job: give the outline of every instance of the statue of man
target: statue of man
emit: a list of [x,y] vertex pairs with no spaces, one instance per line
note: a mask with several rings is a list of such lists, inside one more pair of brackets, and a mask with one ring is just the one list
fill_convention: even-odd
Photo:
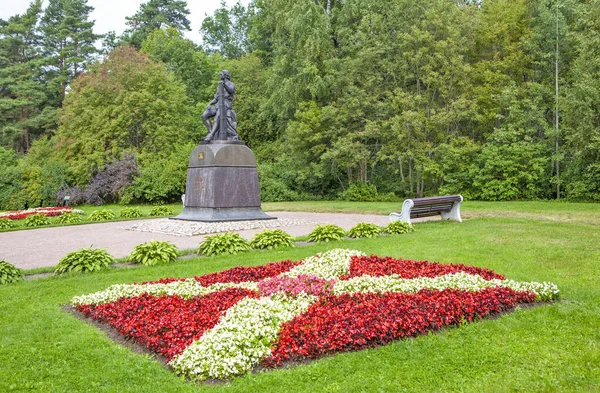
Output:
[[[204,141],[217,140],[238,140],[236,115],[232,108],[232,102],[234,95],[235,86],[230,80],[230,73],[226,70],[221,70],[220,77],[219,87],[212,101],[207,106],[205,111],[202,116],[203,121],[209,132]],[[210,122],[211,117],[215,119],[214,124]],[[225,117],[224,122],[221,116]],[[222,109],[225,112],[221,114]],[[216,106],[210,106],[217,104]]]

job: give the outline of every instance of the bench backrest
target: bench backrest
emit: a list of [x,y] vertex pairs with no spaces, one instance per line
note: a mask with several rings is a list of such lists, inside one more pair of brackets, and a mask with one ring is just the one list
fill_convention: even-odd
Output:
[[450,196],[431,197],[423,198],[416,198],[412,199],[414,205],[412,207],[410,216],[411,218],[431,216],[440,214],[442,212],[448,212],[451,210],[454,203],[462,201],[461,195],[452,195]]

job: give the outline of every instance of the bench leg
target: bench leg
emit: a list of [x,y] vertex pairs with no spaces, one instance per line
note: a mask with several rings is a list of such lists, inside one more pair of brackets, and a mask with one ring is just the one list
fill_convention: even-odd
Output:
[[460,214],[460,205],[462,201],[462,195],[461,197],[461,201],[454,202],[452,207],[450,211],[448,212],[441,212],[441,216],[442,220],[450,220],[455,221],[462,222],[462,220]]
[[409,224],[411,224],[410,218],[411,210],[414,205],[414,203],[412,200],[408,199],[409,200],[405,200],[402,207],[402,211],[399,213],[394,213],[394,212],[389,215],[389,220],[390,222],[395,221],[400,221],[405,222]]

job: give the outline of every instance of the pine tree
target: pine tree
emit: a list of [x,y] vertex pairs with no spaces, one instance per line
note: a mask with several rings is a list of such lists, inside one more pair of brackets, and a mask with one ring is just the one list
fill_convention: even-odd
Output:
[[143,42],[150,33],[157,29],[171,27],[180,30],[184,30],[191,31],[190,23],[186,16],[190,14],[185,0],[150,0],[146,3],[142,4],[136,14],[130,17],[126,17],[127,24],[130,28],[124,32],[123,40],[133,45],[136,49],[140,49]]

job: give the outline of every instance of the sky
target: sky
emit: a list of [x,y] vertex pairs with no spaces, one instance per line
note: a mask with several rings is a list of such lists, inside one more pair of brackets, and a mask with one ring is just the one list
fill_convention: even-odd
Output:
[[[97,34],[103,34],[114,29],[119,36],[126,28],[125,21],[125,16],[131,16],[136,13],[140,5],[149,0],[88,0],[88,5],[94,7],[94,11],[90,14],[90,19],[95,20],[94,32]],[[220,0],[192,0],[188,2],[188,9],[191,13],[187,16],[191,23],[192,32],[185,32],[186,38],[190,39],[199,45],[201,42],[199,31],[202,22],[206,14],[211,16],[216,8],[220,8]],[[30,2],[29,0],[0,0],[0,18],[5,20],[14,15],[24,13],[28,7]],[[237,2],[235,0],[226,0],[227,7],[230,7]],[[242,4],[247,5],[250,0],[241,0]],[[44,0],[44,7],[49,1]]]

